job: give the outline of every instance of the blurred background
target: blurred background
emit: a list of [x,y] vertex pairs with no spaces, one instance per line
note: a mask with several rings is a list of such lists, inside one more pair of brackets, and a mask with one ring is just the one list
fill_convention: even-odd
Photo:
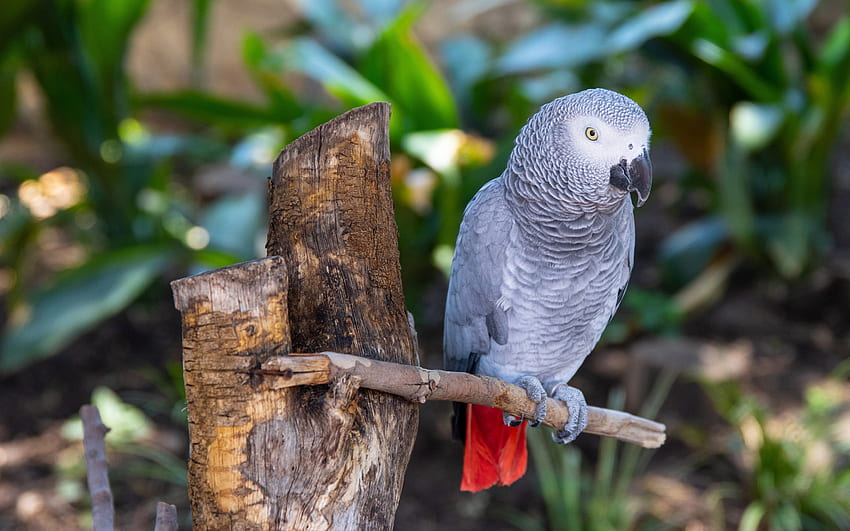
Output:
[[586,434],[568,448],[549,444],[546,432],[531,430],[532,470],[516,485],[475,494],[459,493],[462,446],[450,441],[448,404],[426,404],[395,527],[406,530],[585,529],[850,529],[850,138],[846,124],[850,99],[850,14],[842,0],[669,0],[665,1],[515,0],[3,0],[0,20],[0,386],[0,529],[49,530],[91,526],[77,411],[86,402],[96,403],[111,431],[107,438],[112,484],[121,529],[152,529],[156,500],[174,503],[185,526],[190,522],[185,481],[187,434],[181,373],[179,315],[173,308],[169,280],[263,255],[266,226],[266,180],[278,151],[296,137],[348,108],[379,100],[392,102],[392,177],[407,303],[416,318],[424,366],[439,367],[446,276],[463,207],[481,185],[501,173],[518,129],[543,102],[584,88],[602,86],[623,92],[645,107],[653,127],[654,190],[648,204],[635,213],[638,236],[635,272],[623,306],[597,349],[573,380],[594,405],[622,408],[667,423],[668,443],[658,451],[639,450]]

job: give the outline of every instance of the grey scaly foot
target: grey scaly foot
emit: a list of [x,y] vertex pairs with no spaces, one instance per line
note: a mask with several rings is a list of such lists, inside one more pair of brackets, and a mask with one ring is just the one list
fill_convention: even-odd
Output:
[[572,442],[587,426],[587,404],[583,393],[579,390],[566,384],[558,384],[553,390],[552,397],[562,401],[568,406],[570,414],[568,422],[563,429],[552,434],[552,438],[556,443],[565,444]]
[[546,400],[547,396],[544,388],[540,381],[536,377],[527,375],[520,378],[514,383],[525,390],[528,397],[537,404],[537,407],[533,419],[525,419],[521,417],[517,417],[503,412],[503,421],[506,425],[515,427],[520,425],[523,420],[528,420],[529,426],[534,427],[538,426],[545,418],[546,414]]

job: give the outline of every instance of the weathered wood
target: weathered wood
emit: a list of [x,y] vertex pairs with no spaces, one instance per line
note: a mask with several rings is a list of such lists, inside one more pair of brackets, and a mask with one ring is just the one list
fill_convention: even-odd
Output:
[[177,531],[179,527],[178,524],[176,506],[174,505],[163,502],[158,502],[157,507],[155,525],[154,531]]
[[[294,351],[336,350],[374,359],[417,365],[415,345],[404,304],[389,172],[390,158],[388,131],[390,108],[387,103],[376,103],[347,112],[287,145],[276,161],[270,185],[270,215],[267,254],[283,256],[289,272],[289,317],[292,345]],[[418,423],[418,406],[398,397],[368,390],[357,392],[358,378],[339,378],[330,388],[308,387],[289,390],[284,398],[288,422],[277,427],[280,438],[299,441],[283,462],[287,472],[280,483],[286,502],[288,527],[299,529],[391,529]]]
[[[373,360],[332,352],[323,352],[316,354],[295,354],[269,358],[258,371],[263,375],[278,378],[266,380],[270,387],[285,387],[326,384],[339,377],[357,378],[361,387],[394,394],[414,402],[423,403],[428,400],[443,400],[478,404],[501,409],[516,416],[533,417],[537,406],[520,387],[495,378],[460,372],[445,371]],[[588,410],[588,426],[583,432],[612,437],[647,448],[659,448],[665,441],[666,425],[623,412],[591,406]],[[547,415],[542,424],[560,430],[569,420],[569,409],[561,402],[547,397]]]
[[270,357],[288,354],[294,344],[298,350],[343,350],[366,357],[416,365],[416,347],[404,304],[389,176],[388,103],[353,109],[287,145],[278,158],[270,184],[270,223],[267,246],[270,257],[172,282],[175,304],[182,314],[184,366],[191,439],[189,490],[195,528],[204,529],[391,529],[418,422],[418,407],[396,396],[359,390],[358,376],[336,378],[329,387],[279,388],[257,371]]
[[93,526],[93,531],[112,531],[114,527],[114,505],[108,475],[108,465],[105,450],[105,436],[110,429],[103,424],[97,407],[92,405],[84,405],[79,409],[83,427],[83,437],[87,477],[87,483],[91,497]]
[[285,422],[287,390],[267,388],[249,374],[273,355],[286,355],[289,351],[289,329],[286,310],[287,280],[285,262],[279,257],[271,257],[205,273],[172,282],[175,304],[182,315],[184,380],[186,392],[190,438],[190,458],[188,468],[188,485],[194,528],[199,529],[279,529],[286,520],[286,507],[278,476],[282,475],[283,454],[298,442],[293,440],[281,440],[276,427]]

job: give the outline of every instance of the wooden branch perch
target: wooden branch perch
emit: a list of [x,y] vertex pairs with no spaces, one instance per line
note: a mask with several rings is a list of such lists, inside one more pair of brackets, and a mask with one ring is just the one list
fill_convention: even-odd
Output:
[[[361,388],[372,389],[401,396],[411,401],[423,403],[427,400],[446,400],[478,404],[501,409],[516,416],[523,415],[528,418],[534,414],[536,404],[528,398],[525,391],[519,387],[496,378],[465,373],[428,369],[331,352],[314,354],[293,353],[288,356],[276,356],[268,359],[255,374],[279,377],[263,382],[271,388],[283,388],[304,385],[328,384],[342,377],[356,378]],[[623,412],[589,406],[587,433],[611,437],[647,448],[658,448],[665,442],[665,425]],[[559,401],[547,398],[547,416],[542,424],[557,429],[563,428],[569,418],[569,409]]]
[[87,476],[87,482],[91,498],[92,507],[93,527],[94,531],[112,531],[114,527],[114,505],[108,477],[108,466],[105,450],[105,435],[110,429],[103,424],[97,407],[90,405],[83,405],[80,410],[83,427],[83,436]]

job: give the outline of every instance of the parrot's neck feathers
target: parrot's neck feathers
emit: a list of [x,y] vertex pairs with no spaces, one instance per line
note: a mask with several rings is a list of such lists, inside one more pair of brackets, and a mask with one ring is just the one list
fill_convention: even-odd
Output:
[[630,215],[633,208],[628,195],[613,203],[599,204],[578,200],[567,193],[552,192],[552,186],[548,190],[538,186],[529,180],[517,177],[513,172],[507,171],[502,176],[504,186],[506,203],[517,221],[516,225],[521,234],[540,245],[572,248],[574,245],[586,245],[600,238],[608,238],[612,222],[624,215]]

